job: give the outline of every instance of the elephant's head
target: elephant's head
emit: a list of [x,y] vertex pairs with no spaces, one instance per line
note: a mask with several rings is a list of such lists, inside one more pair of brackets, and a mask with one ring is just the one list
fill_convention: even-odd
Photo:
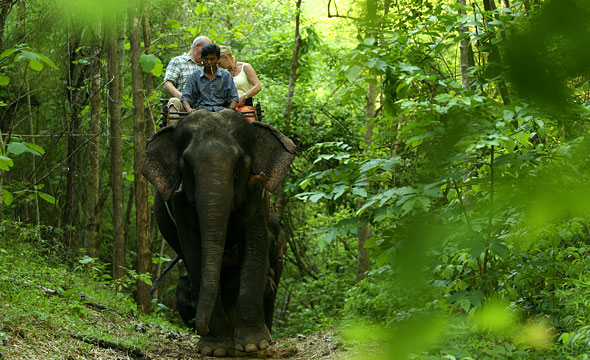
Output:
[[196,318],[197,331],[202,335],[208,334],[208,323],[216,300],[229,215],[231,211],[244,205],[245,199],[250,190],[259,182],[270,192],[274,191],[285,175],[296,153],[296,148],[292,141],[271,126],[258,122],[250,123],[233,110],[226,110],[215,113],[200,110],[190,114],[175,127],[166,127],[154,135],[147,145],[145,160],[142,172],[155,187],[164,200],[168,200],[181,180],[186,195],[197,211],[201,238],[203,262],[201,272],[201,280]]

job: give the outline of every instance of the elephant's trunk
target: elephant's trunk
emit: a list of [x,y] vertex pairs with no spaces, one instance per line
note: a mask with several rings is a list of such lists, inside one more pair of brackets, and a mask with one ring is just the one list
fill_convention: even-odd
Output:
[[[219,282],[224,251],[229,216],[233,199],[232,172],[228,165],[215,165],[206,167],[201,167],[201,171],[195,170],[196,187],[195,198],[201,232],[202,255],[201,281],[195,321],[198,333],[206,336],[209,332],[208,325],[218,297]],[[201,173],[207,171],[206,175]]]

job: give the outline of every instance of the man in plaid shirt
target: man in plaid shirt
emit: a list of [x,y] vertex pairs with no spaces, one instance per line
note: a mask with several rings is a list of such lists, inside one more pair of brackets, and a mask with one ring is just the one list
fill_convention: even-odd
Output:
[[[213,43],[207,36],[199,36],[194,39],[192,46],[189,52],[173,58],[167,66],[164,81],[164,88],[171,97],[167,104],[168,111],[179,112],[184,110],[180,100],[184,88],[188,79],[195,70],[202,69],[201,49],[204,45]],[[178,123],[178,116],[169,116],[167,125]]]

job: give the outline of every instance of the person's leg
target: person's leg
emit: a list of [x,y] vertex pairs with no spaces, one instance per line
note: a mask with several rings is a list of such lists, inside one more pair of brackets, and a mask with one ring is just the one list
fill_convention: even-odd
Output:
[[168,110],[167,125],[168,126],[177,124],[181,118],[180,115],[176,114],[171,114],[171,112],[177,113],[182,111],[183,113],[184,109],[180,101],[180,99],[173,97],[174,98],[170,98],[166,106]]

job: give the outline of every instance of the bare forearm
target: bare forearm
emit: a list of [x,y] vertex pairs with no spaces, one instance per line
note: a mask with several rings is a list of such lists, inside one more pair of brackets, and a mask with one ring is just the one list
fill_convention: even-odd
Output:
[[188,101],[185,100],[183,101],[182,102],[184,109],[188,112],[192,112],[196,110],[194,109],[190,106],[190,105]]
[[253,97],[254,96],[260,92],[262,88],[260,83],[258,83],[249,90],[245,94],[247,98]]
[[167,93],[172,97],[181,98],[182,94],[174,85],[171,81],[166,81],[164,84],[164,88]]

